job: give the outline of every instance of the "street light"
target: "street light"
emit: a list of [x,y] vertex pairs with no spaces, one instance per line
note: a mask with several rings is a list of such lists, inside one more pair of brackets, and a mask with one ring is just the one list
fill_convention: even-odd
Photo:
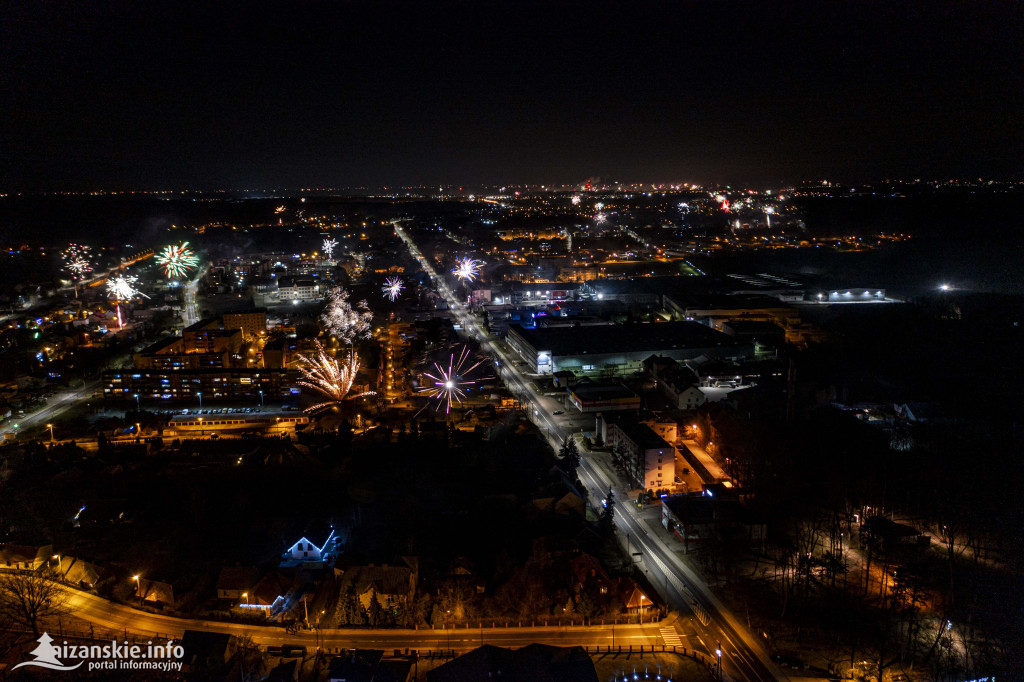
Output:
[[140,403],[140,397],[138,393],[135,393],[134,396],[136,400],[137,404],[137,412],[141,412]]
[[64,578],[62,566],[62,560],[60,554],[56,554],[52,557],[58,560],[58,565],[62,580]]
[[204,432],[202,426],[203,419],[204,418],[200,417],[198,418],[198,422],[200,426],[201,436],[205,435],[204,434]]
[[135,575],[131,578],[136,582],[137,588],[137,594],[139,599],[140,607],[142,604],[142,599],[140,579],[140,575]]
[[721,644],[719,643],[715,651],[717,658],[717,679],[722,681],[722,655]]
[[260,407],[262,407],[264,403],[263,402],[263,390],[259,390],[260,402]]
[[202,408],[202,394],[201,392],[197,392],[197,395],[199,399],[199,406],[201,410]]
[[248,594],[247,592],[243,592],[242,596],[245,601],[244,603],[247,605],[248,605]]
[[53,429],[53,424],[46,424],[46,427],[49,429],[50,433],[50,440],[51,444],[54,440]]

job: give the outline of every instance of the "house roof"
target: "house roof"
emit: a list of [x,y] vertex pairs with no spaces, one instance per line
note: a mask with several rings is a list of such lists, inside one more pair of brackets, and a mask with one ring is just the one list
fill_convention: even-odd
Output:
[[638,585],[631,579],[627,577],[622,577],[618,579],[618,592],[625,608],[641,608],[653,605],[653,602],[648,594],[642,591]]
[[614,325],[575,327],[554,327],[526,329],[519,325],[510,325],[510,329],[530,344],[536,351],[549,351],[555,356],[656,351],[675,349],[733,346],[735,342],[733,338],[696,322],[679,321],[658,323],[630,323]]
[[166,604],[174,604],[173,589],[170,583],[142,578],[138,578],[138,588],[142,598],[146,601],[154,601]]
[[64,556],[60,565],[63,571],[65,580],[74,583],[85,583],[89,585],[94,585],[99,579],[103,572],[103,569],[89,562],[73,557]]
[[662,504],[683,524],[739,523],[751,523],[750,515],[746,507],[736,500],[720,499],[716,497],[703,495],[674,495],[662,499]]
[[253,588],[249,598],[250,603],[262,605],[266,606],[273,605],[277,597],[284,595],[290,590],[293,582],[289,577],[277,570],[272,570],[261,578]]
[[51,550],[53,546],[35,546],[11,544],[7,544],[0,548],[0,563],[8,564],[23,563],[30,563],[49,558],[52,554]]
[[601,583],[608,585],[612,582],[598,559],[589,553],[582,553],[570,562],[570,569],[577,581],[581,584],[586,584],[587,580],[592,580],[600,585]]

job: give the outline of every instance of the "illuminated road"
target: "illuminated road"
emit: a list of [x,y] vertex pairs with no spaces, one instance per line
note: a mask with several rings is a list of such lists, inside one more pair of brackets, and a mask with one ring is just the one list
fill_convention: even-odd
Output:
[[617,647],[660,646],[664,643],[660,630],[664,623],[619,625],[508,627],[481,627],[398,629],[312,629],[290,634],[281,626],[265,626],[181,618],[151,613],[108,601],[90,593],[69,590],[69,608],[73,615],[97,626],[115,631],[126,631],[145,636],[158,636],[180,639],[186,630],[198,630],[251,636],[259,645],[270,646],[294,644],[308,647],[345,648],[405,648],[431,650],[452,649],[458,651],[472,650],[483,643],[508,647],[519,647],[536,642],[562,646],[613,646]]
[[[2,433],[11,434],[42,425],[54,419],[78,403],[90,398],[100,385],[99,379],[93,379],[85,383],[81,389],[62,391],[49,400],[46,405],[35,412],[19,418],[13,418],[6,420]],[[18,428],[14,429],[15,423]],[[61,437],[58,432],[57,438]]]
[[[772,662],[760,642],[749,633],[717,598],[699,576],[674,553],[657,534],[650,529],[626,496],[627,489],[619,484],[612,473],[590,456],[582,458],[579,473],[595,509],[601,509],[601,501],[610,489],[615,490],[617,501],[615,522],[630,553],[640,552],[635,559],[667,603],[682,613],[691,612],[695,614],[694,624],[708,653],[714,656],[717,648],[721,646],[724,674],[750,682],[788,679]],[[499,368],[499,374],[511,392],[529,406],[530,419],[539,427],[556,450],[571,433],[556,422],[551,415],[555,401],[540,395],[522,374],[498,343],[476,324],[476,320],[425,258],[397,222],[394,226],[397,234],[433,281],[434,285],[450,307],[452,316],[466,335],[479,341],[482,349],[494,358]]]
[[188,281],[184,286],[183,291],[183,310],[182,314],[185,326],[187,327],[199,321],[198,306],[196,298],[196,294],[198,285],[205,273],[205,268],[202,268],[193,279]]

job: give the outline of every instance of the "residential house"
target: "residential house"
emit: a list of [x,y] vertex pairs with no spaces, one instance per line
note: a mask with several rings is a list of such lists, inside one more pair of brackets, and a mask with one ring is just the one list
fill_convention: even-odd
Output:
[[629,613],[646,613],[654,608],[655,605],[650,596],[645,592],[631,579],[627,577],[620,577],[617,582],[616,589],[623,607]]
[[93,589],[103,575],[103,569],[96,565],[75,557],[63,556],[58,563],[58,570],[62,575],[64,580],[85,589]]
[[614,588],[614,583],[605,571],[599,560],[591,554],[582,553],[570,562],[570,569],[574,577],[576,590],[582,589],[592,583],[600,594],[609,594]]
[[174,606],[173,586],[169,583],[140,577],[136,580],[137,584],[135,598],[140,598],[145,602],[159,606]]
[[0,547],[0,568],[28,571],[35,571],[45,564],[49,564],[54,555],[52,545],[36,546],[32,545],[19,545],[10,543]]
[[298,567],[314,569],[323,567],[332,563],[334,558],[341,550],[342,545],[333,527],[323,545],[318,546],[313,543],[304,535],[283,553],[279,566],[283,568],[291,568]]

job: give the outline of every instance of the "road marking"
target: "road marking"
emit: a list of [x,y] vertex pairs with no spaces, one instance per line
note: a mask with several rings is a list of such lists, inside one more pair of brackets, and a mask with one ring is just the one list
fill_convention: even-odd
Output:
[[677,631],[676,631],[674,627],[662,627],[660,630],[661,635],[666,645],[675,646],[682,646],[682,642]]

